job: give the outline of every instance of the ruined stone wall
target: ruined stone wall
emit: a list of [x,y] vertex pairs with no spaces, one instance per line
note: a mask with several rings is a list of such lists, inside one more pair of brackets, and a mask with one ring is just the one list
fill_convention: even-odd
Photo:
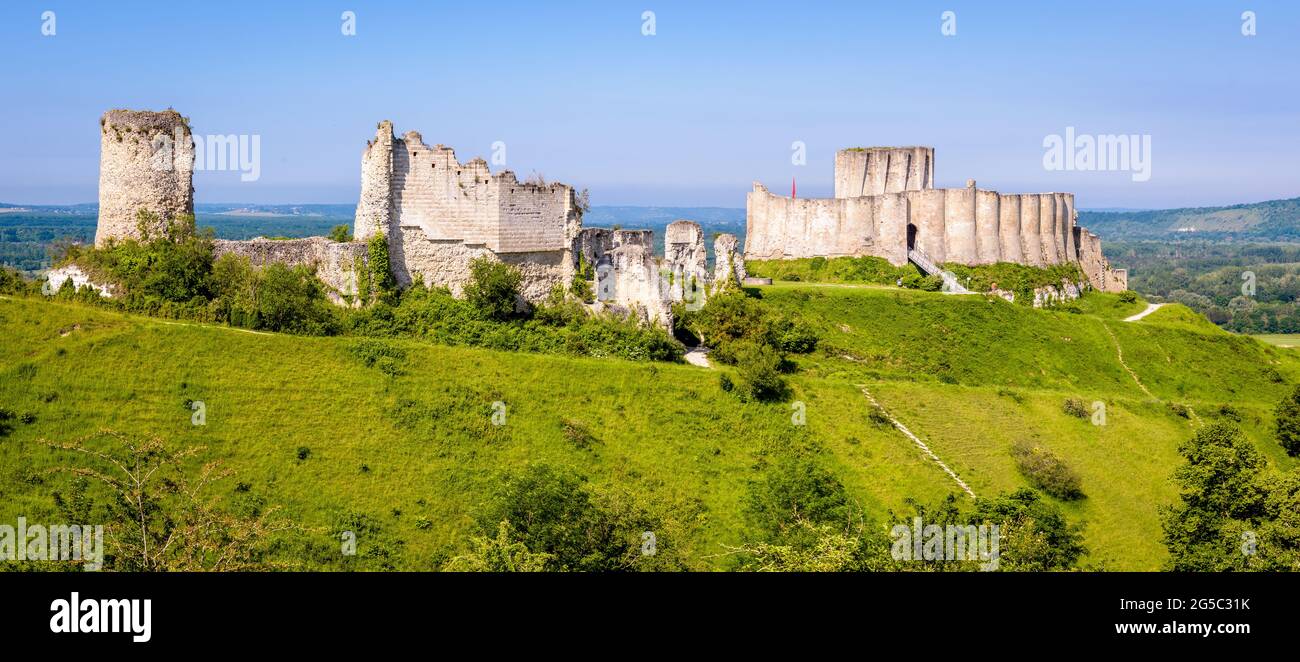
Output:
[[566,283],[572,274],[569,252],[572,238],[580,226],[580,214],[572,188],[566,185],[521,183],[510,170],[494,174],[482,158],[460,164],[453,149],[442,145],[426,146],[419,132],[409,131],[400,138],[394,137],[391,122],[380,122],[375,139],[368,144],[362,160],[362,190],[356,216],[354,236],[364,238],[379,232],[388,237],[391,263],[397,284],[405,287],[420,277],[426,285],[447,287],[459,295],[469,276],[469,261],[486,255],[521,268],[524,298],[535,302],[545,298],[555,284]]
[[[908,263],[907,251],[914,247],[936,263],[989,264],[1002,261],[1040,266],[1083,261],[1087,249],[1078,232],[1074,195],[1069,193],[1009,194],[977,189],[974,180],[968,180],[966,188],[933,189],[934,152],[926,147],[856,148],[838,151],[835,163],[835,198],[799,199],[774,195],[758,182],[747,196],[747,232],[744,250],[746,259],[786,259],[816,257],[879,256],[898,266]],[[1097,271],[1097,282],[1106,281],[1109,290],[1127,278],[1107,265]]]
[[1074,238],[1079,249],[1080,265],[1090,285],[1095,289],[1112,292],[1121,292],[1128,289],[1127,280],[1127,270],[1112,268],[1109,261],[1103,256],[1100,237],[1081,227],[1077,227],[1074,231]]
[[361,176],[361,192],[355,215],[353,236],[359,240],[365,240],[377,233],[385,236],[389,235],[389,219],[393,216],[392,189],[394,142],[391,122],[385,120],[379,124],[375,140],[368,142],[362,157]]
[[355,296],[358,292],[357,283],[358,271],[367,269],[368,262],[367,249],[364,242],[335,242],[323,237],[311,237],[302,239],[276,240],[261,238],[246,241],[214,240],[214,257],[232,254],[247,258],[253,266],[262,267],[272,263],[280,263],[290,266],[307,266],[313,268],[317,276],[329,289],[328,296],[335,303],[346,303],[345,297]]
[[669,299],[675,301],[685,301],[704,296],[704,292],[713,278],[707,268],[707,254],[702,229],[699,224],[688,220],[677,220],[667,225],[665,233],[664,268],[669,272]]
[[739,240],[734,234],[722,233],[715,238],[714,245],[714,257],[715,261],[714,276],[714,286],[722,286],[728,284],[740,285],[747,276],[747,273],[740,247]]
[[933,187],[934,150],[930,147],[873,147],[869,148],[851,148],[838,151],[835,160],[834,198],[849,198],[928,189]]
[[670,329],[672,324],[671,297],[667,281],[661,273],[661,264],[655,256],[653,230],[614,230],[603,228],[589,228],[580,230],[574,240],[572,251],[575,263],[580,258],[593,266],[595,277],[596,309],[634,315],[645,321]]
[[137,215],[142,209],[156,216],[160,223],[185,215],[194,214],[192,179],[195,151],[187,120],[174,110],[160,112],[121,110],[110,110],[101,117],[101,146],[98,221],[95,242],[100,247],[111,238],[139,238]]

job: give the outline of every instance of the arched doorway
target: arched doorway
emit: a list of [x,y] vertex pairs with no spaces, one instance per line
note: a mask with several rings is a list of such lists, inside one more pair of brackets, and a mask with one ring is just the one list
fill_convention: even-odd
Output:
[[907,226],[907,249],[909,252],[915,249],[915,245],[917,232],[917,227],[913,224],[909,223]]

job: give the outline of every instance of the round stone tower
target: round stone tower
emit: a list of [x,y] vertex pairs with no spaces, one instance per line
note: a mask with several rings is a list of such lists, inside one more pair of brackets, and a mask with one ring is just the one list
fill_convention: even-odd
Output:
[[146,231],[152,231],[167,220],[194,213],[192,179],[195,149],[187,119],[171,109],[162,112],[121,110],[107,111],[101,119],[101,155],[99,189],[99,212],[95,243],[99,247],[112,238],[140,238],[141,218],[148,220]]

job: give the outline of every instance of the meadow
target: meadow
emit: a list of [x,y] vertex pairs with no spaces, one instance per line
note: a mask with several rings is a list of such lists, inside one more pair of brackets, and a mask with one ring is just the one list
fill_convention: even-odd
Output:
[[[1086,295],[1075,312],[1037,310],[982,296],[953,296],[887,287],[782,283],[750,291],[767,305],[808,320],[822,336],[815,353],[796,356],[786,402],[746,402],[719,387],[719,374],[732,368],[545,355],[437,345],[417,340],[292,336],[141,317],[70,303],[20,298],[0,298],[0,406],[26,415],[0,443],[0,521],[57,519],[56,494],[67,494],[73,478],[58,470],[69,458],[41,441],[66,442],[105,428],[202,448],[192,463],[220,462],[235,472],[209,488],[223,507],[254,512],[273,508],[295,528],[276,535],[269,557],[290,569],[438,569],[465,550],[477,518],[503,479],[538,464],[561,468],[655,516],[658,546],[679,564],[671,569],[715,570],[736,568],[735,550],[759,537],[745,511],[746,494],[772,459],[794,448],[805,449],[838,479],[873,527],[962,490],[898,430],[873,422],[864,389],[921,438],[981,497],[1028,486],[1009,454],[1012,444],[1026,440],[1047,446],[1082,476],[1085,499],[1057,502],[1071,521],[1086,523],[1084,568],[1155,571],[1165,562],[1157,509],[1175,500],[1176,447],[1202,421],[1232,415],[1271,462],[1284,469],[1295,465],[1270,436],[1271,409],[1300,375],[1294,353],[1222,331],[1180,306],[1169,306],[1135,324],[1118,321],[1145,305],[1100,293]],[[381,342],[400,359],[398,370],[383,370],[358,358],[357,343]],[[1062,409],[1070,397],[1104,409],[1104,426]],[[337,534],[348,527],[362,529],[355,557],[338,554]],[[206,407],[205,424],[193,425],[193,402]]]

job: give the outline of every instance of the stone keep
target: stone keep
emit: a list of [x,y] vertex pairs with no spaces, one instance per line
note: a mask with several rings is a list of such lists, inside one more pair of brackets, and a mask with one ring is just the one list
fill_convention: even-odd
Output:
[[109,239],[139,238],[138,214],[142,211],[149,213],[161,223],[185,215],[192,215],[194,210],[192,179],[195,151],[187,120],[174,110],[156,111],[110,110],[101,117],[101,148],[98,221],[95,244],[102,247]]
[[946,262],[974,265],[1009,262],[1039,266],[1078,262],[1093,287],[1111,292],[1127,289],[1127,272],[1113,269],[1101,253],[1099,238],[1076,225],[1075,197],[1071,193],[1007,194],[977,188],[975,180],[968,180],[965,188],[934,189],[933,184],[934,150],[927,147],[841,149],[835,160],[835,198],[801,199],[775,195],[758,182],[747,196],[747,230],[744,253],[747,259],[783,259],[813,257],[876,256],[900,266],[908,263],[912,250],[939,264]]

